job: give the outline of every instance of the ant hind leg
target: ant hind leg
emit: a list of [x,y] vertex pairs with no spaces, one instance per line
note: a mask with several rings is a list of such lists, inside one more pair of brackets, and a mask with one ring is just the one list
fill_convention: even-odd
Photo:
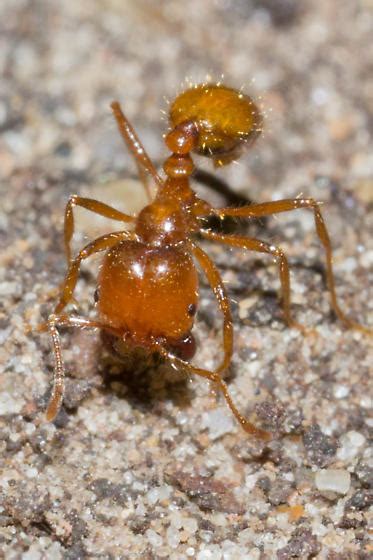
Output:
[[277,259],[281,286],[281,295],[284,318],[289,327],[296,328],[305,334],[308,331],[300,324],[293,319],[291,311],[290,278],[288,259],[282,249],[257,239],[243,236],[219,234],[205,230],[201,230],[202,237],[212,241],[216,241],[230,246],[271,255]]
[[315,226],[317,235],[325,251],[327,284],[330,295],[331,306],[337,317],[349,328],[355,329],[369,335],[373,334],[372,329],[364,326],[346,316],[342,310],[338,302],[335,285],[333,266],[332,247],[328,231],[320,209],[320,204],[312,198],[297,198],[295,199],[287,199],[233,208],[228,208],[214,209],[212,213],[222,218],[228,216],[237,217],[258,218],[271,215],[303,208],[312,211],[314,216]]

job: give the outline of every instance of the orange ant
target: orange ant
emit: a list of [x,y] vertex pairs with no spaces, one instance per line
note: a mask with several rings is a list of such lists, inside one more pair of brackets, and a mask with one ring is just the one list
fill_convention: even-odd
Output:
[[[208,379],[222,392],[233,414],[248,433],[264,440],[271,439],[271,434],[255,426],[240,414],[232,400],[222,376],[230,364],[233,350],[233,327],[230,306],[222,278],[212,260],[196,243],[195,235],[230,246],[272,255],[278,262],[284,318],[288,326],[302,328],[293,320],[290,307],[290,283],[288,259],[280,248],[254,238],[216,233],[203,227],[203,221],[212,216],[222,219],[228,216],[255,218],[305,208],[313,212],[317,234],[326,254],[326,275],[333,310],[346,326],[368,332],[366,328],[346,317],[337,301],[332,265],[331,243],[318,203],[312,198],[288,199],[236,207],[214,208],[195,194],[190,185],[190,178],[194,170],[192,152],[211,158],[216,165],[225,165],[239,156],[243,148],[260,133],[262,122],[261,114],[251,98],[236,90],[222,85],[203,84],[186,90],[175,99],[170,108],[171,129],[165,137],[165,143],[171,154],[163,165],[165,180],[158,174],[135,132],[123,113],[118,102],[112,102],[111,107],[123,140],[134,157],[150,200],[137,216],[128,215],[99,201],[74,195],[70,197],[65,209],[64,238],[68,270],[54,312],[40,330],[48,330],[52,338],[55,360],[53,391],[47,409],[47,420],[52,421],[59,411],[64,395],[64,370],[58,326],[99,328],[125,343],[130,349],[141,348],[160,355],[175,367]],[[189,364],[195,352],[195,341],[191,333],[198,304],[198,277],[195,261],[199,264],[213,291],[223,316],[224,357],[214,372]],[[97,283],[96,298],[98,319],[94,321],[68,315],[62,311],[72,300],[82,261],[99,252],[105,252]],[[134,225],[133,230],[116,231],[99,237],[88,244],[72,259],[70,245],[74,230],[73,208],[79,206],[107,218]],[[148,177],[153,180],[158,189],[153,199],[147,185]]]

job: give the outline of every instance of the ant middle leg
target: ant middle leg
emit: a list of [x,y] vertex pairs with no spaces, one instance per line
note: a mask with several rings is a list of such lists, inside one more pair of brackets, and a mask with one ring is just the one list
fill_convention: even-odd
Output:
[[345,315],[340,306],[337,299],[332,260],[332,249],[329,235],[320,208],[320,204],[311,198],[299,198],[295,199],[287,199],[246,206],[239,208],[230,208],[214,209],[212,213],[222,218],[226,216],[238,217],[257,218],[294,210],[302,208],[311,210],[314,216],[316,231],[319,239],[324,249],[326,257],[326,272],[327,284],[330,295],[331,302],[331,306],[337,317],[344,323],[346,327],[355,329],[367,334],[372,334],[372,330],[359,324]]
[[71,195],[66,205],[64,221],[64,239],[66,260],[69,266],[71,262],[71,240],[74,233],[74,218],[73,211],[74,207],[79,206],[106,218],[117,221],[128,223],[132,223],[136,220],[134,217],[117,210],[106,204],[94,199],[86,198],[75,195]]
[[222,378],[218,370],[216,371],[211,371],[196,367],[176,357],[165,349],[161,348],[159,352],[177,367],[181,367],[190,373],[205,378],[214,383],[217,388],[222,392],[227,403],[230,409],[245,431],[261,440],[268,441],[272,439],[272,435],[268,432],[257,427],[246,419],[237,409],[231,397],[226,384]]
[[282,249],[257,239],[234,235],[217,234],[211,231],[201,230],[200,232],[204,238],[222,243],[230,246],[267,254],[274,256],[278,262],[280,280],[281,284],[282,305],[285,320],[289,327],[293,327],[305,332],[305,328],[294,320],[291,312],[290,281],[290,277],[288,260]]
[[107,250],[123,240],[133,238],[133,233],[126,231],[120,231],[101,236],[84,247],[79,253],[75,259],[71,261],[67,274],[61,288],[61,292],[59,300],[53,313],[58,314],[65,308],[67,304],[71,302],[73,297],[73,293],[78,279],[81,262],[94,254]]

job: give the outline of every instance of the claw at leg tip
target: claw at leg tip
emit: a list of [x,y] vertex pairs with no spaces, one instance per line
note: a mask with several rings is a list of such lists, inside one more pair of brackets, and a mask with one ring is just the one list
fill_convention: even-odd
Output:
[[55,405],[57,404],[53,401],[48,404],[45,416],[47,422],[53,422],[55,419],[59,411],[60,407],[59,405]]

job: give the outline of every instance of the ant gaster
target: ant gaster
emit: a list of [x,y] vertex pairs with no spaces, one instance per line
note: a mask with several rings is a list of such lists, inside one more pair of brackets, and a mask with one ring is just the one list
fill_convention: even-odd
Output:
[[[64,238],[68,269],[54,313],[40,329],[49,331],[53,342],[55,361],[53,390],[47,409],[47,420],[56,418],[64,396],[64,371],[58,327],[98,328],[118,338],[131,348],[139,347],[159,354],[175,367],[208,379],[220,390],[234,415],[247,432],[266,441],[272,436],[244,418],[233,403],[223,376],[231,361],[233,349],[233,330],[231,310],[224,284],[214,263],[195,241],[196,233],[208,240],[273,256],[278,263],[284,319],[289,326],[303,328],[293,320],[290,305],[290,284],[288,260],[282,249],[257,239],[239,235],[220,234],[204,228],[205,219],[214,216],[222,219],[228,216],[254,218],[305,208],[313,212],[317,234],[326,254],[326,274],[332,309],[346,326],[368,332],[366,328],[346,317],[337,301],[332,265],[331,243],[318,203],[312,198],[288,199],[236,207],[214,208],[195,194],[190,185],[190,178],[194,170],[191,152],[210,157],[217,166],[226,164],[239,156],[242,149],[260,133],[262,124],[261,114],[251,98],[236,90],[222,85],[203,84],[186,90],[175,99],[170,108],[171,129],[165,137],[165,143],[171,154],[163,165],[165,180],[159,175],[130,124],[123,113],[118,102],[113,102],[111,107],[123,140],[134,157],[150,201],[137,216],[128,215],[99,201],[74,195],[70,197],[65,210]],[[223,316],[223,334],[224,356],[219,366],[213,372],[188,363],[196,351],[192,329],[198,303],[198,277],[195,261],[199,265],[213,291]],[[105,252],[99,274],[96,295],[98,320],[88,320],[64,313],[65,308],[72,300],[82,261],[99,252]],[[133,224],[133,229],[107,233],[88,244],[72,259],[70,244],[74,231],[73,208],[79,206],[102,216],[127,224]],[[151,197],[147,182],[150,177],[157,187],[155,196]]]

